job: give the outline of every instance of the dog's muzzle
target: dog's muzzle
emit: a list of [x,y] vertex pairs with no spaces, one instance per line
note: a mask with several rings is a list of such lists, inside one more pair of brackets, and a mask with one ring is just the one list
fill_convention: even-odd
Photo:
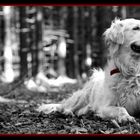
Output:
[[131,48],[134,52],[139,53],[140,53],[140,42],[135,42],[131,44]]

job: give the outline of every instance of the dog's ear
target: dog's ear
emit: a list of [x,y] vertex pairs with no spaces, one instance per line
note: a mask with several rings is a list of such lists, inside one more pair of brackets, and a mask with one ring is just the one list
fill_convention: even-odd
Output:
[[112,23],[110,28],[109,28],[105,31],[103,35],[105,39],[106,45],[109,46],[113,43],[119,44],[117,45],[123,44],[124,40],[124,32],[123,34],[124,30],[124,26],[122,22],[118,19],[115,19]]

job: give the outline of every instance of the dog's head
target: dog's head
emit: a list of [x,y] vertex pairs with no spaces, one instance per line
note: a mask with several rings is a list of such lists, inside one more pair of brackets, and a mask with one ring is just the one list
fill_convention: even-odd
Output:
[[115,19],[112,23],[110,27],[110,28],[107,29],[104,34],[106,46],[108,47],[109,51],[109,55],[111,59],[113,59],[116,66],[117,67],[122,71],[124,71],[128,74],[129,73],[134,73],[137,71],[139,71],[140,73],[140,20],[138,20],[130,18],[130,19],[121,20],[119,19]]

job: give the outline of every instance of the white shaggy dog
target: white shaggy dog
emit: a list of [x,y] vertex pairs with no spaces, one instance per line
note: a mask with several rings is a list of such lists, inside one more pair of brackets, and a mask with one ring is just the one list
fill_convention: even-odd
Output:
[[133,19],[132,19],[119,20],[121,19],[116,19],[112,22],[111,27],[106,30],[104,34],[106,46],[108,47],[108,61],[104,71],[100,69],[98,70],[94,70],[93,74],[89,81],[85,85],[82,89],[76,92],[69,98],[59,104],[52,104],[42,105],[36,110],[41,111],[46,113],[50,113],[54,111],[58,111],[67,114],[73,114],[80,115],[85,114],[89,111],[92,111],[100,117],[104,119],[114,120],[120,123],[130,121],[135,122],[133,115],[140,112],[140,20]]

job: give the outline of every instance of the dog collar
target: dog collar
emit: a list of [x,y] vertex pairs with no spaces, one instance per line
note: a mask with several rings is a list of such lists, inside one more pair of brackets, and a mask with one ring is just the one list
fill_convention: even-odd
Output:
[[117,68],[115,69],[114,69],[110,71],[110,75],[112,75],[116,73],[120,73],[119,69]]

